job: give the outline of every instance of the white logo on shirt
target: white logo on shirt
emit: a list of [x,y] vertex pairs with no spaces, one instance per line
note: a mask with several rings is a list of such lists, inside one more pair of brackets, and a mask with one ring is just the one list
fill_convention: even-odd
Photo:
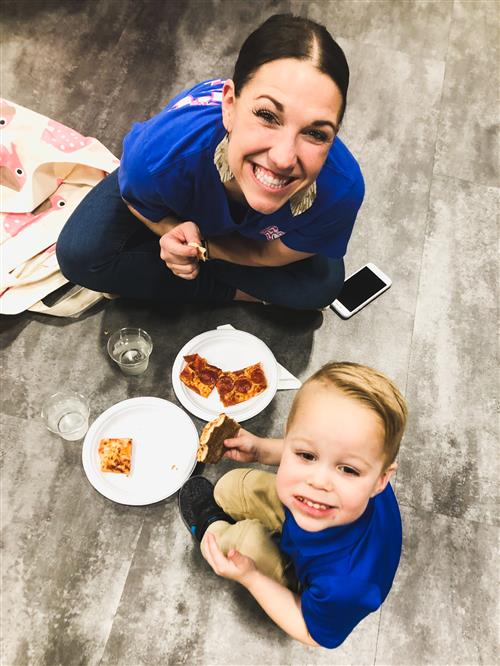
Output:
[[261,234],[265,235],[266,239],[269,240],[273,240],[285,235],[285,232],[280,230],[277,226],[270,226],[260,231]]
[[170,108],[173,110],[186,106],[197,106],[220,105],[222,101],[222,91],[212,91],[211,95],[204,95],[199,97],[195,97],[192,95],[188,95],[180,100]]

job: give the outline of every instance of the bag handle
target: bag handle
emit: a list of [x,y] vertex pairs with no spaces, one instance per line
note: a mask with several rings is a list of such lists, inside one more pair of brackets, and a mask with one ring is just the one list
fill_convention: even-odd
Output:
[[74,285],[76,286],[63,298],[58,302],[51,306],[47,306],[40,300],[32,306],[28,308],[29,311],[61,317],[76,317],[82,314],[88,309],[103,298],[103,293],[92,291],[86,288]]
[[49,277],[60,270],[55,255],[48,256],[43,251],[39,256],[17,267],[10,273],[6,273],[0,277],[0,290],[8,289],[11,287],[21,287],[28,284],[33,284]]

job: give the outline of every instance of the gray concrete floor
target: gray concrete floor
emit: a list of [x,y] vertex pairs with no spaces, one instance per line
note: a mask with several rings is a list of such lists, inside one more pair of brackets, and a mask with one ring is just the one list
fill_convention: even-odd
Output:
[[[496,217],[498,208],[498,2],[484,0],[392,1],[88,0],[11,0],[3,3],[2,95],[98,138],[119,156],[122,138],[132,122],[155,114],[174,93],[203,78],[229,75],[243,36],[272,12],[289,9],[325,23],[347,52],[353,79],[342,136],[362,165],[368,190],[346,258],[348,271],[371,259],[392,276],[394,287],[349,322],[331,313],[301,315],[258,306],[165,310],[119,300],[102,304],[76,322],[26,314],[1,320],[3,367],[1,422],[3,447],[2,496],[2,665],[98,664],[132,666],[147,664],[328,664],[441,665],[498,663],[497,536],[497,345]],[[337,651],[307,648],[283,635],[239,586],[215,577],[201,558],[179,518],[173,501],[143,508],[119,506],[101,497],[87,482],[81,466],[79,444],[63,442],[46,431],[38,417],[43,396],[63,387],[81,390],[91,398],[92,418],[126,397],[153,395],[175,401],[169,373],[175,355],[188,338],[226,322],[260,336],[290,370],[303,379],[329,359],[348,359],[373,365],[390,374],[404,391],[412,410],[395,483],[404,521],[404,552],[393,590],[382,609],[365,620]],[[104,348],[106,332],[125,325],[143,325],[157,343],[147,374],[126,379],[107,360]],[[280,392],[268,408],[247,425],[259,434],[279,436],[292,398],[291,392]],[[213,480],[230,467],[225,463],[207,473]]]

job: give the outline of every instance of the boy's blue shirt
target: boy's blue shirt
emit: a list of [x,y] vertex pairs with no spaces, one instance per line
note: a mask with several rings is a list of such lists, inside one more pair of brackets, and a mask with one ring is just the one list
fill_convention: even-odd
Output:
[[327,648],[334,648],[341,644],[358,623],[367,615],[379,608],[389,592],[399,563],[402,544],[402,529],[399,508],[392,488],[389,484],[383,492],[370,499],[366,511],[358,520],[348,525],[328,528],[317,532],[307,532],[298,526],[290,511],[286,508],[280,547],[293,561],[297,576],[302,586],[301,609],[309,633],[316,642]]
[[223,80],[217,79],[203,82],[179,94],[158,114],[144,123],[135,123],[124,140],[123,151],[119,172],[119,183],[123,198],[147,219],[156,222],[172,212],[183,220],[191,220],[198,225],[203,236],[208,238],[236,232],[251,239],[264,241],[280,238],[284,244],[295,250],[337,258],[344,256],[356,217],[364,195],[364,182],[358,163],[340,139],[335,139],[324,165],[317,179],[317,196],[312,206],[301,215],[292,216],[288,202],[273,214],[265,215],[249,208],[243,220],[237,225],[231,215],[225,190],[213,161],[215,149],[225,134],[222,118],[221,105]]

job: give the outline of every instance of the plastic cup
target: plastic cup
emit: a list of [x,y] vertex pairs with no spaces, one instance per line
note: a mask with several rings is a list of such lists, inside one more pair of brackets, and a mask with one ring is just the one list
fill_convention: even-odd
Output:
[[46,399],[42,407],[41,416],[44,421],[47,428],[67,441],[74,441],[82,439],[88,430],[89,412],[89,404],[87,399],[81,394],[72,392],[57,392]]
[[127,375],[138,375],[143,373],[147,369],[151,352],[153,348],[153,344],[151,338],[147,332],[140,328],[122,328],[112,334],[108,339],[107,348],[109,354],[112,360],[115,361],[123,373]]

